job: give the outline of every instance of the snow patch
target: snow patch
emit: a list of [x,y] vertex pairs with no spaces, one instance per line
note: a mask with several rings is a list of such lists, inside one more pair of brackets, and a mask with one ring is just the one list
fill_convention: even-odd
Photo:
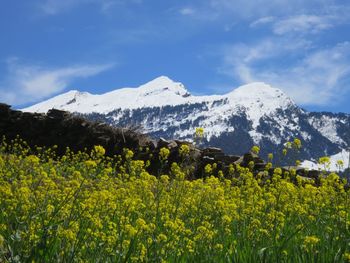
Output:
[[325,137],[329,139],[332,142],[337,144],[346,145],[346,143],[338,136],[336,128],[337,126],[336,122],[339,120],[337,118],[333,118],[326,116],[322,116],[321,118],[317,119],[313,117],[309,118],[308,122],[316,129]]
[[[345,150],[342,150],[342,151],[334,155],[330,156],[330,166],[325,170],[334,171],[344,171],[345,169],[349,167],[349,152]],[[323,164],[319,164],[313,161],[306,160],[301,163],[301,167],[304,168],[316,170],[322,170],[326,168]],[[339,161],[340,161],[344,164],[341,166],[339,166]]]

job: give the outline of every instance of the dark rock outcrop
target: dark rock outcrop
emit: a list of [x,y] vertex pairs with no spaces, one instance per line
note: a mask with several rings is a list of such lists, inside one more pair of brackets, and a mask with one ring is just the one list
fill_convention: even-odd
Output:
[[32,147],[37,146],[51,147],[57,145],[57,154],[63,154],[68,146],[73,151],[91,150],[94,145],[101,145],[106,149],[106,153],[110,156],[121,153],[124,148],[137,149],[140,147],[149,147],[152,151],[155,147],[155,143],[147,136],[130,129],[118,128],[113,128],[106,124],[88,121],[82,118],[77,117],[67,112],[53,109],[46,114],[20,112],[20,111],[11,110],[9,105],[0,104],[0,135],[5,136],[7,140],[13,140],[18,136],[25,141]]

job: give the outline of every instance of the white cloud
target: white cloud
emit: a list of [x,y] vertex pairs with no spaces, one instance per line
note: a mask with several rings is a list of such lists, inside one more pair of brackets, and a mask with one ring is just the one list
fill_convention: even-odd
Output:
[[248,19],[259,17],[280,16],[302,13],[308,12],[308,11],[312,12],[316,10],[319,12],[325,12],[331,8],[332,6],[337,5],[337,2],[341,3],[341,1],[333,0],[307,0],[309,1],[301,0],[292,0],[294,1],[286,0],[202,0],[201,3],[204,3],[205,8],[220,14],[218,17],[222,17],[224,15],[231,15],[233,14],[237,17]]
[[253,28],[256,27],[263,25],[268,24],[274,21],[276,19],[272,16],[266,16],[268,17],[263,17],[256,20],[251,23],[250,26],[251,27]]
[[109,69],[113,66],[112,64],[96,65],[84,65],[72,66],[61,68],[51,69],[47,69],[37,66],[19,65],[16,60],[9,61],[9,76],[0,87],[0,97],[7,103],[16,105],[33,102],[43,99],[63,91],[75,80],[79,78],[87,78],[98,74]]
[[282,57],[286,53],[297,52],[310,48],[310,42],[306,40],[299,39],[299,40],[290,41],[290,39],[274,38],[267,38],[254,45],[237,44],[230,46],[224,48],[224,61],[226,65],[250,65],[260,61],[269,60]]
[[[328,103],[335,103],[343,98],[344,93],[350,92],[350,87],[348,88],[344,85],[345,79],[350,77],[350,43],[346,42],[327,49],[317,50],[310,50],[310,47],[304,42],[296,43],[300,48],[295,48],[293,43],[281,42],[275,39],[273,40],[267,40],[257,45],[250,46],[244,45],[239,46],[235,45],[225,50],[224,65],[222,72],[240,80],[242,84],[257,81],[262,81],[282,89],[298,103],[304,105],[324,105]],[[307,53],[303,57],[290,65],[278,63],[269,63],[275,59],[287,58],[290,53],[301,55]]]
[[348,22],[348,18],[344,17],[339,13],[338,15],[334,14],[320,15],[312,15],[302,14],[289,16],[275,17],[270,16],[261,18],[252,22],[250,25],[251,28],[266,26],[271,27],[273,33],[277,35],[281,35],[297,33],[306,34],[315,34],[320,32],[334,27],[341,24]]
[[[206,22],[218,21],[227,23],[240,22],[248,22],[250,27],[254,27],[265,24],[270,24],[280,18],[282,19],[284,24],[296,25],[314,27],[315,25],[318,30],[328,26],[328,22],[326,18],[332,16],[332,20],[336,18],[338,20],[348,20],[348,13],[350,10],[350,5],[342,0],[292,0],[192,0],[191,3],[195,8],[195,13],[190,14],[192,18]],[[283,27],[282,24],[278,27]],[[279,30],[284,30],[283,28]]]
[[336,21],[333,17],[329,16],[304,15],[298,15],[296,16],[290,17],[276,22],[273,27],[274,33],[280,35],[293,32],[298,32],[317,33],[324,30],[331,28]]

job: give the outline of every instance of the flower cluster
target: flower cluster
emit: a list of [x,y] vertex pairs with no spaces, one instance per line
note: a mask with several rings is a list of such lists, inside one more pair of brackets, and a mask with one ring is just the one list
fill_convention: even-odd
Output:
[[[232,167],[228,175],[222,173],[218,178],[211,175],[218,169],[214,164],[205,167],[206,179],[188,180],[180,164],[171,163],[171,173],[157,177],[147,173],[144,161],[134,160],[133,151],[124,150],[124,156],[107,157],[102,146],[96,146],[91,153],[72,153],[69,149],[64,157],[56,157],[51,150],[41,150],[34,153],[17,143],[12,145],[3,144],[0,149],[0,262],[20,262],[24,261],[57,262],[77,261],[100,262],[260,262],[272,262],[278,259],[283,262],[350,262],[350,193],[344,187],[346,182],[333,173],[321,179],[320,185],[316,186],[312,181],[299,178],[293,184],[290,176],[282,177],[282,169],[277,168],[271,178],[264,178],[264,173],[254,176],[249,168]],[[170,152],[163,148],[159,157],[163,161],[167,160]],[[184,146],[180,150],[184,157],[188,154],[189,148]]]

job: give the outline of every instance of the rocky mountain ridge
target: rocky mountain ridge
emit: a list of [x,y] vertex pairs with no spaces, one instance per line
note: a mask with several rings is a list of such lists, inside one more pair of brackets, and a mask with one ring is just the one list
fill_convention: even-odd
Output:
[[[276,157],[276,162],[288,165],[288,161],[281,154],[285,142],[298,138],[302,141],[303,147],[298,157],[301,160],[316,160],[324,155],[332,156],[348,150],[350,146],[350,114],[344,114],[308,112],[298,106],[284,93],[280,90],[263,83],[253,83],[242,86],[224,95],[200,96],[193,96],[185,88],[183,84],[173,81],[166,77],[160,77],[137,88],[124,88],[100,95],[71,91],[30,107],[22,110],[33,112],[46,112],[52,108],[70,111],[87,118],[104,122],[117,127],[135,126],[142,127],[143,132],[155,138],[163,137],[166,139],[193,140],[193,135],[196,127],[204,128],[203,146],[212,146],[222,148],[227,154],[244,154],[254,145],[260,145],[262,157],[267,158],[268,153],[273,153]],[[346,155],[344,159],[346,167],[348,159]]]

